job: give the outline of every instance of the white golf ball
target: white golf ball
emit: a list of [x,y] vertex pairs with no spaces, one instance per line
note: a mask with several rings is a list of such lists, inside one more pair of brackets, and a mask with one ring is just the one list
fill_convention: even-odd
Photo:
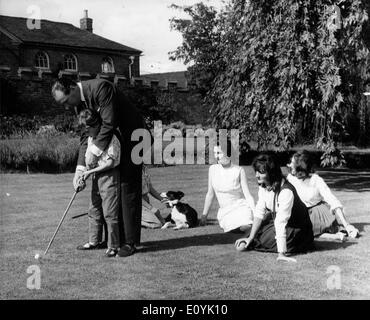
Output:
[[243,251],[245,249],[246,243],[245,241],[241,241],[237,247],[235,248],[239,251]]
[[40,254],[36,254],[35,256],[35,260],[36,258],[37,260],[40,258]]

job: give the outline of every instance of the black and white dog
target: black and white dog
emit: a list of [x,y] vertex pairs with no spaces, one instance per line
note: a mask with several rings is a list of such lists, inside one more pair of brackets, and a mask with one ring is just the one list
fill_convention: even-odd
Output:
[[161,193],[161,197],[163,198],[162,202],[167,203],[168,207],[172,208],[170,215],[166,219],[167,222],[162,226],[162,229],[166,229],[170,227],[174,227],[174,230],[196,227],[198,223],[198,215],[195,209],[194,209],[189,205],[185,203],[180,202],[180,199],[184,197],[184,193],[180,191],[174,192],[176,191],[169,191]]

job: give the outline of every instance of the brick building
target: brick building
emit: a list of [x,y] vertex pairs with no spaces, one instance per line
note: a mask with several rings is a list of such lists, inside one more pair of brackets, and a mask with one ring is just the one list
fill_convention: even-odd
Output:
[[[175,121],[179,120],[191,124],[205,123],[209,117],[209,108],[203,108],[200,95],[188,85],[186,72],[176,72],[141,76],[139,71],[141,51],[109,40],[93,33],[93,22],[85,9],[85,15],[80,21],[80,29],[70,24],[44,20],[40,20],[40,29],[29,28],[30,22],[27,18],[0,16],[0,116],[7,116],[19,114],[29,117],[40,115],[56,116],[65,112],[64,108],[57,105],[51,95],[51,86],[54,79],[60,77],[70,77],[82,80],[94,78],[104,78],[115,83],[119,89],[134,97],[139,107],[143,104],[144,96],[155,95],[158,104],[171,109],[171,118]],[[31,26],[36,22],[31,20]]]
[[82,80],[94,78],[105,78],[117,84],[129,82],[140,77],[140,59],[141,51],[107,39],[93,33],[93,22],[85,9],[84,16],[80,21],[80,28],[76,27],[71,24],[44,20],[38,20],[39,26],[33,21],[26,18],[5,16],[0,15],[0,114],[24,113],[30,115],[48,113],[54,113],[59,108],[55,104],[50,94],[52,80],[59,77],[69,77]]
[[0,70],[9,70],[11,73],[25,73],[35,71],[44,73],[63,74],[85,77],[110,77],[114,75],[118,75],[126,77],[139,77],[140,57],[141,51],[107,39],[93,33],[93,22],[85,9],[85,15],[80,21],[80,28],[76,27],[71,24],[44,20],[40,20],[39,28],[33,28],[27,18],[0,16]]

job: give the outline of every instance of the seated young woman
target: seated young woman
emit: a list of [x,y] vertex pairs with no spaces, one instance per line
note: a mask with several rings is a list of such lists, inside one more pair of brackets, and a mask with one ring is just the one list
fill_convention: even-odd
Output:
[[201,219],[201,225],[205,225],[214,198],[217,198],[219,206],[217,214],[217,218],[220,226],[224,232],[243,232],[250,230],[253,220],[254,200],[249,191],[246,175],[244,169],[231,161],[231,156],[233,149],[230,139],[225,144],[219,143],[214,148],[214,155],[217,160],[217,164],[214,164],[209,167],[208,182],[208,190],[205,198],[204,207]]
[[300,199],[293,185],[288,182],[283,176],[281,169],[275,157],[269,154],[261,154],[254,159],[253,166],[259,186],[258,199],[254,213],[254,218],[252,228],[248,237],[242,238],[236,241],[235,245],[238,251],[243,251],[248,249],[269,252],[278,252],[278,260],[292,261],[297,261],[288,255],[292,253],[303,253],[313,248],[313,236],[312,227],[307,208]]
[[165,218],[161,214],[160,210],[152,205],[150,202],[149,195],[160,201],[164,200],[163,199],[158,191],[154,188],[146,165],[142,165],[142,213],[141,226],[145,228],[155,229],[156,228],[161,228],[166,222]]
[[308,152],[304,150],[294,154],[288,167],[290,167],[291,172],[287,177],[288,181],[295,187],[300,198],[308,208],[309,213],[313,228],[314,236],[317,237],[344,241],[346,236],[354,238],[358,237],[359,231],[353,225],[349,224],[345,217],[343,206],[339,200],[335,197],[325,182],[318,174],[314,173],[313,168],[312,158]]

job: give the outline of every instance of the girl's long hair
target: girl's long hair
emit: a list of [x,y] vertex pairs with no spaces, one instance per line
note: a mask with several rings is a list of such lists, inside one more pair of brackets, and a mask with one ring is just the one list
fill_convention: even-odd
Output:
[[283,176],[280,165],[276,158],[273,154],[267,153],[262,153],[256,157],[253,161],[252,165],[255,171],[263,174],[267,174],[267,180],[269,184],[272,188],[274,192],[279,192]]

